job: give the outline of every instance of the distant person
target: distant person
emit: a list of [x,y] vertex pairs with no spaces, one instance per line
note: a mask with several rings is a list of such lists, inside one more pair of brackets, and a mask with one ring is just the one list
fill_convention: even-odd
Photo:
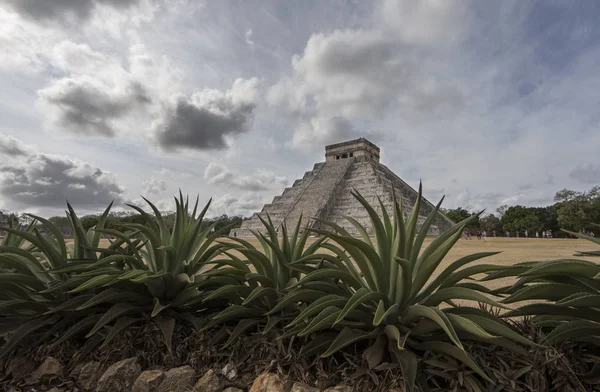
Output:
[[535,236],[536,234],[536,238],[539,238],[539,233],[537,230]]
[[544,231],[546,230],[542,231],[542,238],[546,238],[546,231]]
[[526,230],[525,233],[525,238],[528,238],[528,230]]
[[520,238],[520,231],[517,231],[516,233],[516,237],[519,238]]
[[485,240],[487,236],[487,232],[485,230],[481,233],[482,235],[482,237],[484,241],[485,241]]
[[479,230],[477,230],[476,234],[479,241],[481,238],[481,231]]
[[550,229],[549,228],[547,236],[548,238],[552,238],[552,230]]
[[506,231],[505,235],[508,239],[510,236],[510,232],[508,231]]
[[497,231],[493,230],[493,237],[496,237],[496,232]]

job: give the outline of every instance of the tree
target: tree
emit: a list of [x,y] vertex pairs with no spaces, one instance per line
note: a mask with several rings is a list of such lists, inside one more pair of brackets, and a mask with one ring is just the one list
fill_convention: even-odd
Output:
[[89,215],[82,218],[81,217],[81,222],[84,229],[86,231],[93,227],[97,225],[99,219],[98,216],[93,215]]
[[507,209],[501,219],[501,222],[503,229],[511,232],[520,232],[524,234],[526,230],[532,233],[537,230],[539,230],[540,225],[540,221],[532,209],[519,205],[515,206],[512,206]]
[[481,219],[480,220],[481,229],[486,231],[489,237],[494,232],[500,234],[502,231],[502,226],[501,222],[499,218],[493,214],[489,214]]
[[565,189],[558,191],[553,199],[556,201],[555,207],[557,214],[557,219],[561,228],[567,229],[573,231],[587,230],[591,227],[590,223],[593,223],[600,218],[600,186],[596,186],[586,192],[581,192]]
[[[442,209],[442,211],[446,216],[452,220],[457,223],[472,216],[477,214],[473,212],[469,212],[466,208],[459,207],[455,209]],[[479,217],[466,228],[472,229],[476,229],[480,227]]]

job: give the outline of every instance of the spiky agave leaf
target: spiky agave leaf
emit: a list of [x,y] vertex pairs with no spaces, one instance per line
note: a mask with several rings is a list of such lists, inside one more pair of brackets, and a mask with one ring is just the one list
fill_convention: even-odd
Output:
[[[497,290],[499,294],[506,296],[503,302],[508,303],[518,303],[535,300],[542,303],[526,304],[505,314],[504,317],[531,316],[533,322],[542,327],[547,332],[546,343],[558,346],[566,341],[580,341],[597,345],[600,337],[600,279],[600,264],[595,262],[581,259],[561,259],[557,260],[523,263],[517,268],[507,270],[505,276],[512,276],[518,280],[512,285]],[[562,230],[594,243],[600,244],[600,239],[579,233]],[[600,252],[593,251],[579,252],[575,256],[599,256]]]
[[[289,322],[298,315],[297,301],[286,302],[285,295],[295,288],[299,280],[306,274],[317,270],[319,261],[332,256],[320,252],[325,238],[320,238],[307,247],[307,242],[310,232],[301,228],[302,216],[298,219],[292,232],[290,233],[285,222],[280,225],[280,233],[268,214],[265,220],[259,216],[264,228],[264,232],[252,231],[259,244],[258,248],[248,241],[240,238],[229,238],[227,244],[234,250],[240,253],[245,259],[241,259],[228,252],[226,253],[233,262],[224,263],[231,268],[230,274],[237,270],[246,279],[216,289],[223,295],[234,295],[234,298],[230,297],[232,309],[238,309],[238,313],[232,313],[228,307],[212,320],[210,327],[226,323],[238,323],[235,331],[245,330],[252,327],[262,328],[265,332],[271,330],[276,324]],[[246,308],[250,311],[270,315],[257,323],[250,323],[241,308]],[[206,273],[205,276],[223,269],[223,265],[217,265],[214,269]],[[240,332],[231,336],[230,342],[240,336]],[[255,271],[251,272],[250,267]]]
[[[313,281],[313,275],[322,274],[322,283],[332,286],[339,279],[351,290],[340,295],[343,301],[333,297],[326,308],[318,300],[308,305],[304,325],[310,325],[315,320],[320,320],[319,328],[338,329],[345,323],[352,323],[354,332],[350,333],[348,329],[342,331],[334,343],[324,352],[324,356],[332,355],[341,348],[357,340],[371,339],[371,333],[378,334],[388,327],[397,326],[409,334],[406,346],[418,350],[425,341],[430,349],[452,355],[485,378],[485,375],[464,350],[459,335],[469,334],[472,339],[486,340],[497,337],[509,339],[515,335],[513,329],[491,316],[498,323],[493,325],[493,332],[488,330],[491,324],[448,313],[448,308],[440,308],[441,303],[453,304],[457,300],[481,301],[499,307],[505,306],[489,296],[485,289],[468,283],[476,275],[481,273],[502,270],[502,266],[488,265],[468,266],[472,263],[497,252],[486,252],[467,256],[455,261],[440,271],[439,266],[460,237],[463,230],[477,215],[460,222],[430,242],[428,246],[422,249],[428,232],[439,210],[441,202],[432,210],[419,227],[419,215],[423,190],[420,185],[417,200],[412,211],[405,221],[401,202],[394,197],[391,214],[383,202],[379,201],[380,213],[357,191],[352,194],[361,204],[369,216],[374,233],[375,245],[366,234],[367,230],[357,221],[350,219],[350,223],[362,234],[360,238],[355,238],[335,224],[323,222],[334,231],[312,230],[331,240],[330,249],[340,258],[329,271],[320,271],[304,276],[298,283],[298,291]],[[297,318],[288,326],[303,325]],[[363,320],[365,314],[371,315],[369,319]],[[323,292],[322,297],[326,297],[329,293]],[[453,344],[446,343],[448,338]]]

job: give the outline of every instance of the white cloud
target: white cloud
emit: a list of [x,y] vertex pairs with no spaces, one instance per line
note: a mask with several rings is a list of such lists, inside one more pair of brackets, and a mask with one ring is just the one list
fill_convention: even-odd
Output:
[[[269,103],[287,108],[290,112],[303,114],[309,127],[316,128],[314,123],[323,121],[323,117],[346,117],[350,119],[368,116],[384,116],[387,110],[394,110],[416,122],[434,114],[438,116],[460,110],[463,104],[463,92],[459,83],[440,77],[442,69],[435,55],[448,50],[433,47],[436,42],[441,41],[448,45],[453,41],[446,39],[457,30],[462,29],[460,12],[447,12],[457,5],[450,6],[434,1],[428,1],[416,6],[409,2],[395,2],[385,1],[380,11],[375,12],[374,28],[337,30],[330,33],[313,34],[307,42],[302,55],[295,55],[292,59],[293,76],[282,79],[270,88],[267,97]],[[313,146],[319,146],[321,139],[334,139],[336,134],[330,134],[313,140]],[[298,128],[299,135],[294,134],[294,139],[305,139],[306,126]],[[392,19],[400,19],[402,27],[396,27],[397,21],[392,24]],[[305,144],[292,141],[292,145],[305,146]],[[318,132],[328,132],[327,127]]]
[[210,217],[219,216],[225,214],[231,216],[248,216],[260,209],[264,202],[264,197],[262,197],[258,194],[254,192],[245,192],[239,197],[226,194],[220,197],[214,198],[206,215]]
[[248,45],[252,47],[253,45],[254,47],[254,42],[252,39],[252,33],[253,33],[252,29],[250,29],[245,32],[245,40]]
[[209,184],[222,185],[231,188],[235,188],[248,191],[254,191],[277,190],[281,188],[287,184],[287,179],[282,176],[278,176],[271,172],[259,170],[250,175],[243,175],[233,172],[226,166],[222,164],[211,162],[206,168],[204,172],[204,177]]

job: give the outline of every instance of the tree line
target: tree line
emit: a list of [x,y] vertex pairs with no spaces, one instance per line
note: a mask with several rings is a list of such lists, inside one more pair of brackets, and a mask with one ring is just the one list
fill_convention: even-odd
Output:
[[[559,230],[564,229],[577,232],[594,232],[598,235],[598,227],[593,225],[600,223],[600,186],[596,186],[589,190],[580,192],[563,188],[554,195],[554,204],[544,207],[528,207],[520,205],[511,206],[505,205],[498,208],[495,213],[483,214],[469,225],[469,230],[485,230],[490,237],[495,231],[497,236],[504,236],[506,231],[510,232],[513,237],[518,231],[523,235],[527,229],[531,236],[549,229],[556,236],[565,237],[569,236]],[[443,213],[456,223],[479,212],[468,208],[458,207],[454,209],[444,209]]]
[[[126,225],[131,223],[144,224],[145,221],[141,214],[129,212],[111,212],[108,217],[105,227],[122,232],[126,231]],[[203,229],[214,223],[215,225],[215,231],[230,225],[234,228],[240,227],[243,220],[248,219],[241,216],[229,216],[224,214],[211,218],[207,218],[202,221],[202,229]],[[19,214],[0,211],[0,227],[12,225],[27,225],[32,222],[32,218],[26,214]],[[54,216],[47,219],[66,234],[70,234],[71,229],[71,225],[67,216]],[[86,231],[95,226],[98,222],[100,214],[92,214],[81,217],[80,221]],[[168,227],[171,230],[175,222],[175,212],[166,212],[163,216]],[[42,225],[38,223],[39,228],[43,229]]]

